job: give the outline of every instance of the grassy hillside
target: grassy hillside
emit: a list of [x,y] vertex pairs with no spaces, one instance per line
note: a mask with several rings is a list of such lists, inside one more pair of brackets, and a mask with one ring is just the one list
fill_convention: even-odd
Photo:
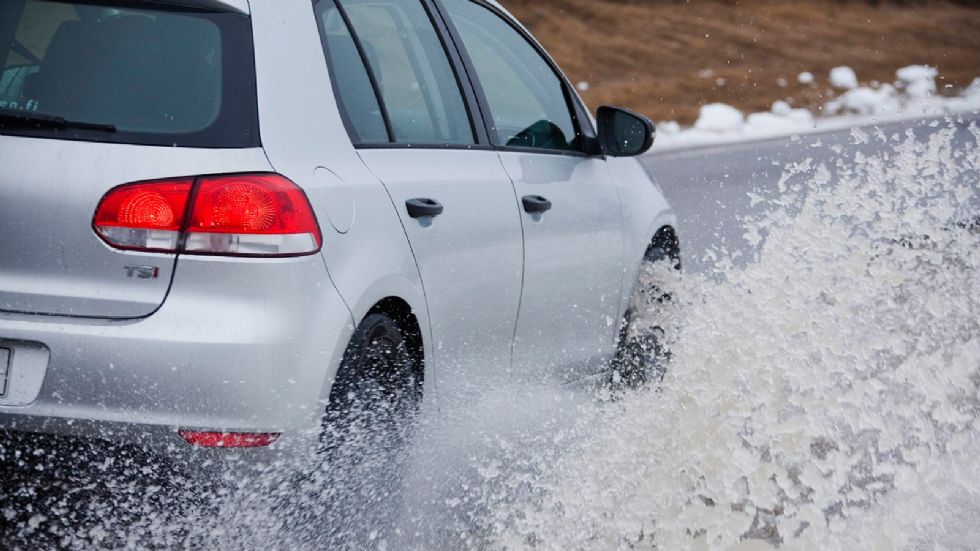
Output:
[[[927,64],[940,68],[940,91],[951,94],[980,75],[980,10],[977,3],[914,2],[884,3],[813,0],[789,1],[763,0],[501,0],[536,34],[575,82],[589,82],[589,90],[582,94],[592,108],[605,103],[635,108],[657,120],[694,121],[700,105],[720,101],[751,111],[767,110],[775,99],[786,99],[801,107],[822,104],[829,92],[828,72],[839,64],[853,67],[862,81],[892,82],[895,69],[912,64]],[[811,86],[797,82],[797,74],[809,70],[817,79]]]

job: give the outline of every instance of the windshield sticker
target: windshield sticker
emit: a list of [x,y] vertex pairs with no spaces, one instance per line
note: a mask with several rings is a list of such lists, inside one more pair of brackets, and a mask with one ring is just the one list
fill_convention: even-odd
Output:
[[29,99],[22,103],[23,102],[12,100],[0,100],[0,108],[15,110],[29,111],[36,112],[39,106],[39,102],[33,99]]

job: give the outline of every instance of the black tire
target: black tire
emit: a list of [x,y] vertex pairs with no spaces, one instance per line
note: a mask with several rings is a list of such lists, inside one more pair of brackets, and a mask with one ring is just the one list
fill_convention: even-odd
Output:
[[330,394],[325,420],[328,427],[343,428],[359,422],[359,418],[368,417],[377,428],[396,429],[406,421],[412,420],[420,405],[422,394],[422,375],[419,363],[410,351],[399,325],[387,315],[375,313],[367,316],[352,336]]
[[646,384],[660,382],[666,373],[671,359],[670,339],[671,325],[668,313],[674,302],[674,294],[665,278],[658,279],[655,275],[671,270],[680,270],[679,254],[665,247],[656,245],[650,248],[645,255],[634,294],[622,325],[620,343],[613,364],[611,385],[615,388],[636,388]]
[[316,492],[329,498],[326,515],[321,519],[328,528],[326,534],[321,535],[327,548],[366,547],[376,537],[386,537],[378,527],[393,526],[401,511],[403,480],[407,467],[415,423],[422,399],[422,378],[421,361],[412,353],[398,324],[385,314],[370,314],[363,320],[351,339],[330,395],[321,438],[322,465],[316,476]]

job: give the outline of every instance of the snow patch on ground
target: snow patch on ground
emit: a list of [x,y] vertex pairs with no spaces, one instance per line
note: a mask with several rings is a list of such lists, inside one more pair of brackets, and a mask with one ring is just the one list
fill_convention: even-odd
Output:
[[745,119],[744,115],[738,110],[725,104],[717,103],[702,106],[699,119],[695,124],[696,129],[709,132],[727,132],[735,130],[743,126]]
[[830,79],[831,85],[837,88],[847,89],[850,90],[858,87],[859,85],[856,73],[850,67],[844,66],[832,68],[830,75]]
[[903,86],[906,94],[910,97],[919,98],[925,98],[935,94],[936,90],[935,79],[938,75],[937,69],[928,66],[918,65],[913,65],[898,70],[896,74]]
[[[840,96],[826,103],[820,110],[824,116],[815,117],[808,109],[794,108],[784,101],[776,101],[769,112],[753,113],[746,116],[736,108],[722,103],[715,103],[703,106],[694,127],[684,128],[672,120],[658,124],[657,151],[696,146],[748,141],[831,130],[876,123],[919,118],[980,112],[980,77],[957,97],[938,97],[936,82],[938,71],[931,66],[915,65],[897,70],[895,83],[860,87],[854,71],[847,67],[838,67],[831,71],[831,85],[848,90]],[[813,74],[802,72],[798,77],[800,83],[813,83]]]

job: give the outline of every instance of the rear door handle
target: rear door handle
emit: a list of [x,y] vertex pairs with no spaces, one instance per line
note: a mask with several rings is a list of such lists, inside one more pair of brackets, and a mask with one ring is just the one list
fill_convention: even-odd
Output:
[[536,213],[543,213],[552,209],[552,202],[541,196],[533,195],[523,196],[522,201],[525,212],[533,214]]
[[434,199],[424,198],[416,198],[406,201],[406,205],[409,216],[414,219],[426,217],[433,217],[441,215],[444,211],[443,205]]

